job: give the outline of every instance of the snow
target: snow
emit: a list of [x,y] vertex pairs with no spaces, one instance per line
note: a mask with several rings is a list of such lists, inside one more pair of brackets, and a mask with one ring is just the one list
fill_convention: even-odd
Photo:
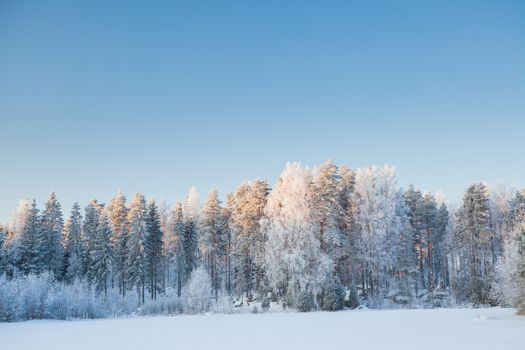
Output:
[[488,309],[383,310],[361,310],[337,312],[247,314],[158,317],[72,321],[33,321],[17,323],[0,323],[1,349],[32,350],[49,350],[73,349],[78,350],[131,349],[241,349],[245,350],[272,349],[361,349],[444,350],[448,349],[475,350],[492,349],[523,350],[525,342],[525,317],[516,316],[513,309],[492,308]]

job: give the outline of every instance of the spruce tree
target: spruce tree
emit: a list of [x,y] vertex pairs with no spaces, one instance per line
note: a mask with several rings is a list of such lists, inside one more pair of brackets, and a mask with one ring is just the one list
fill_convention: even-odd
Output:
[[99,218],[99,222],[90,253],[90,258],[91,264],[89,270],[90,279],[94,284],[98,290],[102,291],[107,295],[107,284],[110,273],[111,255],[111,244],[110,240],[111,234],[111,230],[108,217],[103,211]]
[[36,202],[34,199],[27,214],[20,238],[19,245],[18,256],[16,260],[16,264],[19,270],[23,273],[38,273],[42,271],[42,267],[43,265],[40,259],[42,255],[43,245],[40,225],[39,214],[38,216],[39,211],[36,206]]
[[183,207],[183,224],[181,242],[183,253],[182,271],[183,283],[184,284],[190,276],[192,271],[197,267],[199,258],[198,243],[198,226],[200,211],[197,190],[193,187],[189,192]]
[[62,239],[63,227],[63,221],[60,203],[57,200],[54,192],[51,192],[47,201],[41,217],[41,230],[42,248],[40,251],[40,259],[43,265],[43,269],[51,271],[58,277],[60,276],[62,271],[63,253]]
[[146,222],[147,232],[145,244],[145,250],[148,268],[148,274],[149,284],[148,288],[152,299],[156,299],[157,293],[160,289],[161,273],[160,275],[161,261],[163,248],[162,233],[160,225],[160,218],[157,207],[154,200],[152,198],[147,207],[147,211]]
[[83,273],[87,278],[89,282],[92,282],[93,274],[91,269],[93,268],[93,262],[92,260],[94,245],[97,235],[98,228],[100,221],[100,204],[96,200],[92,200],[85,208],[84,220],[83,223],[82,228],[83,264]]
[[147,211],[145,197],[138,191],[130,204],[128,215],[129,229],[129,240],[127,262],[127,269],[126,273],[131,284],[136,286],[140,302],[144,303],[145,295],[145,288],[147,268],[146,251],[147,227]]
[[82,243],[82,218],[80,205],[76,202],[75,202],[72,208],[71,214],[64,226],[64,248],[65,252],[64,255],[63,274],[66,281],[72,281],[77,278],[81,278],[83,275],[83,255],[84,255]]

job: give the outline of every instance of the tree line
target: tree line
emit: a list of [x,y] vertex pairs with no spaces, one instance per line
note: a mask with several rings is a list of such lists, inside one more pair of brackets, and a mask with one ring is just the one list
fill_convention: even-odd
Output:
[[525,289],[525,191],[510,192],[501,188],[491,189],[485,183],[474,183],[467,188],[458,208],[450,208],[435,194],[422,191],[413,186],[403,190],[397,185],[394,168],[373,166],[352,170],[329,161],[310,169],[298,163],[288,163],[272,189],[265,180],[258,179],[243,183],[222,203],[216,190],[211,191],[201,206],[195,187],[190,190],[185,200],[170,207],[136,192],[129,203],[121,191],[106,204],[93,200],[83,208],[76,202],[64,223],[61,206],[54,193],[50,194],[43,210],[39,211],[35,200],[21,199],[10,224],[0,226],[0,273],[6,281],[30,275],[49,274],[57,284],[70,285],[82,281],[94,289],[98,298],[104,299],[111,290],[123,296],[132,291],[139,305],[166,295],[181,297],[194,272],[200,268],[209,278],[209,300],[219,301],[219,295],[229,295],[236,303],[276,302],[305,311],[321,308],[331,310],[361,303],[373,307],[408,305],[446,306],[452,303],[482,305],[513,305],[523,310]]

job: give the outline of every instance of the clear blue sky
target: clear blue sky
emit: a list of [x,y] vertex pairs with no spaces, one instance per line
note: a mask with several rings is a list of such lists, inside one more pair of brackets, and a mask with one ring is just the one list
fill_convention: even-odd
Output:
[[196,185],[203,198],[212,186],[223,193],[234,189],[244,179],[264,177],[273,183],[287,161],[296,160],[312,165],[329,158],[353,168],[373,164],[396,164],[400,185],[415,184],[426,190],[442,190],[454,201],[471,181],[485,180],[493,183],[502,180],[520,187],[525,186],[525,1],[200,1],[28,1],[0,0],[0,220],[7,220],[22,196],[36,197],[41,205],[51,190],[55,190],[67,214],[74,199],[84,204],[93,197],[106,201],[120,188],[130,197],[135,190],[171,202],[182,198],[190,186]]

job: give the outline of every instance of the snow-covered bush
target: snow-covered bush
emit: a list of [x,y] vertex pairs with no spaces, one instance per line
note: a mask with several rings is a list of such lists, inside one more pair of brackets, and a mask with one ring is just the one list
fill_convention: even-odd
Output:
[[55,281],[52,274],[48,273],[37,275],[16,276],[10,279],[5,276],[0,276],[0,321],[18,321],[34,319],[45,319],[97,318],[108,316],[106,305],[101,298],[96,295],[95,291],[84,282],[78,280],[69,285]]
[[315,306],[314,299],[312,294],[306,291],[301,291],[303,292],[300,292],[294,305],[299,312],[309,312],[314,310]]
[[182,312],[182,307],[180,298],[176,295],[162,296],[158,296],[157,299],[153,300],[150,299],[145,302],[145,304],[141,306],[139,310],[139,314],[144,315],[173,315]]
[[210,305],[210,300],[212,289],[210,277],[202,266],[195,269],[192,273],[185,289],[183,297],[184,299],[184,304],[183,308],[186,313],[203,313],[209,311]]
[[345,292],[344,288],[341,283],[337,280],[328,282],[323,291],[322,298],[321,309],[327,311],[335,311],[342,310],[344,306],[344,302]]
[[212,312],[219,314],[233,314],[235,311],[234,303],[232,297],[227,294],[223,292],[220,292],[216,301],[212,305]]

